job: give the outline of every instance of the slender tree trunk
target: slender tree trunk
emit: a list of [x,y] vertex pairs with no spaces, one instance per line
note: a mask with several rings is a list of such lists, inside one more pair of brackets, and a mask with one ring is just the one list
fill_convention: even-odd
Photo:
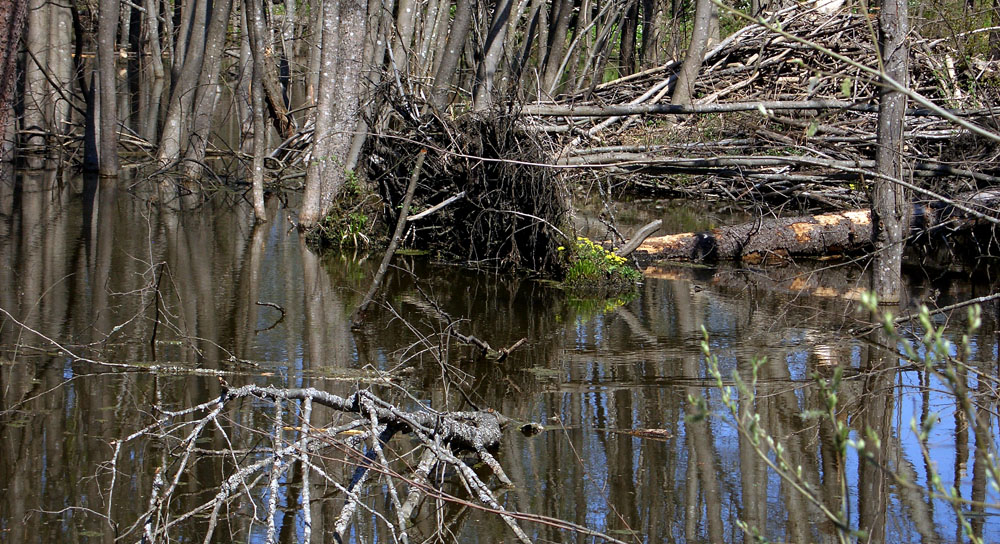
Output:
[[639,0],[631,0],[626,9],[620,33],[619,64],[619,76],[625,76],[634,73],[636,62],[636,49],[639,18]]
[[315,105],[317,100],[317,88],[319,83],[320,63],[322,56],[320,42],[321,42],[323,19],[322,13],[323,9],[319,0],[315,0],[310,6],[310,16],[312,20],[312,28],[310,40],[310,47],[308,61],[308,71],[306,79],[306,102],[310,105]]
[[545,93],[551,96],[556,93],[561,81],[561,74],[559,68],[562,64],[563,54],[566,48],[566,43],[569,32],[569,25],[573,9],[573,0],[555,0],[553,4],[553,13],[551,25],[552,29],[549,35],[550,38],[546,55],[545,67],[542,80]]
[[481,111],[488,109],[492,103],[494,88],[494,78],[500,66],[503,56],[506,35],[512,10],[515,4],[515,0],[499,0],[496,5],[492,21],[486,39],[485,52],[477,70],[477,81],[474,96],[474,110]]
[[263,222],[267,220],[264,202],[264,160],[266,127],[263,114],[264,106],[262,79],[260,73],[260,64],[255,54],[252,70],[252,81],[251,86],[253,126],[253,152],[252,175],[252,195],[255,217],[258,222]]
[[147,51],[150,56],[150,64],[154,77],[162,79],[165,75],[162,56],[163,52],[160,41],[159,20],[157,16],[157,0],[145,0],[144,5],[146,11],[144,15]]
[[[908,225],[909,204],[903,187],[887,178],[903,179],[903,135],[906,104],[906,95],[883,84],[880,91],[877,137],[876,170],[883,177],[875,180],[873,185],[872,204],[873,238],[875,246],[872,287],[881,301],[889,303],[899,302],[901,294],[900,272],[903,248]],[[880,43],[885,75],[905,86],[908,85],[908,46],[905,41],[908,30],[907,0],[883,0],[879,16]]]
[[48,63],[46,67],[51,82],[49,86],[50,102],[52,106],[52,118],[51,131],[56,134],[66,134],[69,128],[71,105],[68,99],[71,86],[74,77],[72,54],[73,50],[70,8],[57,2],[49,6],[49,20],[48,24],[49,40]]
[[393,41],[393,47],[392,51],[395,68],[404,74],[409,74],[409,57],[414,29],[414,23],[417,16],[417,3],[413,0],[398,0],[397,4],[396,35]]
[[215,0],[206,37],[205,52],[192,106],[193,110],[192,128],[185,154],[184,170],[192,178],[200,178],[209,139],[218,96],[220,70],[226,33],[230,18],[233,0]]
[[[364,74],[362,86],[362,95],[375,88],[381,83],[383,74],[382,65],[392,24],[391,11],[394,0],[368,0],[369,32],[365,42],[362,67]],[[345,164],[346,170],[352,171],[356,169],[364,143],[370,130],[369,121],[381,103],[371,100],[365,100],[360,113],[357,117],[357,124]]]
[[328,213],[345,179],[345,161],[348,153],[360,100],[363,45],[365,34],[367,3],[363,0],[326,1],[324,6],[321,67],[312,154],[313,162],[307,169],[305,190],[299,220],[301,228],[312,228]]
[[99,172],[101,176],[117,176],[119,169],[118,145],[117,90],[115,59],[115,36],[120,8],[119,0],[100,0],[100,14],[98,23],[97,52],[99,77],[100,109],[98,110],[100,131]]
[[[162,166],[180,159],[182,142],[186,140],[189,128],[188,123],[197,83],[201,70],[205,47],[204,30],[206,25],[208,0],[194,0],[185,10],[194,11],[193,22],[195,29],[185,45],[181,48],[182,40],[178,37],[177,46],[178,55],[183,48],[185,58],[179,68],[179,72],[171,82],[170,100],[167,106],[167,112],[164,119],[157,159]],[[184,27],[182,23],[180,33],[184,35]],[[179,63],[175,60],[175,73]]]
[[660,48],[661,32],[660,24],[662,17],[662,0],[642,0],[642,36],[640,54],[640,69],[647,69],[661,64],[661,52]]
[[252,95],[253,67],[253,59],[250,48],[247,12],[244,2],[240,10],[240,46],[238,76],[235,92],[235,110],[239,122],[240,138],[240,148],[242,152],[252,153],[252,145],[249,136],[253,131],[253,99]]
[[[50,127],[50,87],[41,67],[47,65],[48,57],[48,14],[50,7],[44,0],[29,0],[25,46],[26,50],[22,125],[23,129],[47,131]],[[44,137],[39,135],[28,135],[23,143],[28,146],[42,146],[45,142]]]
[[19,43],[27,13],[27,0],[0,0],[0,140],[4,140],[16,84],[16,72]]
[[473,4],[470,0],[458,0],[455,11],[455,17],[446,43],[444,52],[440,55],[442,59],[434,81],[431,97],[431,102],[436,108],[441,109],[447,105],[452,82],[457,71],[469,31],[471,27]]
[[[420,66],[416,67],[420,77],[430,77],[436,72],[432,69],[436,63],[435,54],[438,50],[434,47],[438,42],[437,38],[441,34],[449,14],[448,9],[441,9],[450,7],[450,3],[446,4],[445,0],[429,0],[424,15],[424,22],[420,30],[419,41],[420,45],[417,54]],[[370,5],[368,13],[372,13]]]
[[248,17],[248,33],[250,40],[251,51],[255,58],[255,62],[261,62],[261,76],[265,99],[275,127],[282,138],[288,138],[295,134],[295,126],[289,114],[279,77],[279,73],[275,57],[274,41],[265,22],[263,4],[261,0],[253,0],[245,4]]
[[694,84],[702,64],[709,36],[711,21],[715,7],[711,0],[697,0],[696,4],[691,42],[678,75],[672,97],[672,104],[690,104],[694,88]]

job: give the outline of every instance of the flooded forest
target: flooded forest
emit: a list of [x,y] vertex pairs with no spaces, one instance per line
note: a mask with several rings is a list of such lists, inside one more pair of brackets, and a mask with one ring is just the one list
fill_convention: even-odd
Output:
[[0,543],[92,542],[419,543],[563,542],[633,544],[664,542],[987,543],[1000,537],[1000,0],[0,0]]

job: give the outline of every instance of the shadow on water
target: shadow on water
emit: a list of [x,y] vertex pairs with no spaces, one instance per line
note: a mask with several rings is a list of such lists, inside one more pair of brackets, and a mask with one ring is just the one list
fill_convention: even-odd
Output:
[[[863,527],[874,541],[962,541],[954,511],[853,455],[838,457],[830,421],[799,418],[801,412],[823,407],[811,375],[830,376],[837,365],[847,369],[838,415],[857,438],[870,428],[882,444],[880,461],[911,481],[924,485],[931,472],[908,425],[932,410],[942,416],[930,439],[930,460],[962,496],[991,503],[1000,498],[987,482],[985,449],[933,377],[846,331],[867,318],[855,302],[868,279],[857,266],[799,265],[776,269],[676,266],[651,269],[634,299],[609,303],[577,300],[545,282],[436,264],[426,257],[399,256],[386,281],[384,302],[359,331],[351,331],[348,318],[366,289],[380,258],[343,254],[320,257],[309,250],[289,220],[293,212],[270,201],[271,222],[254,226],[252,210],[239,195],[221,194],[186,211],[162,206],[147,194],[45,169],[0,182],[0,306],[6,314],[0,322],[0,538],[4,542],[109,541],[118,533],[139,541],[131,527],[149,504],[155,471],[170,461],[170,441],[134,442],[117,467],[115,495],[107,495],[112,475],[103,469],[117,440],[150,423],[153,403],[181,409],[220,395],[216,377],[169,371],[169,367],[222,371],[230,382],[315,387],[345,395],[361,385],[402,404],[427,403],[437,409],[493,408],[516,420],[541,422],[548,430],[532,438],[508,432],[499,459],[516,485],[500,497],[507,508],[568,520],[631,542],[745,541],[738,519],[775,540],[835,542],[835,528],[754,453],[751,442],[720,417],[700,418],[689,398],[705,396],[714,410],[722,410],[700,346],[704,325],[724,373],[750,374],[752,356],[765,355],[753,407],[825,504],[836,510],[846,491],[850,525]],[[911,306],[932,292],[939,306],[989,293],[991,283],[944,272],[910,276]],[[492,542],[510,537],[495,516],[448,504],[440,514],[461,542]],[[501,363],[481,360],[471,348],[452,346],[445,364],[429,355],[450,325],[502,348],[526,337],[528,343]],[[185,512],[211,494],[227,461],[206,457],[195,466],[176,511]],[[248,405],[225,414],[237,449],[249,450],[261,442],[252,428],[266,428],[267,416]],[[996,308],[987,307],[981,334],[974,339],[973,370],[997,375]],[[250,506],[234,506],[216,537],[263,542],[263,528]],[[332,487],[313,491],[313,534],[331,530],[341,500]],[[588,540],[545,524],[524,524],[536,541]],[[971,516],[972,528],[988,540],[1000,539],[1000,525],[992,516]],[[356,541],[391,540],[383,525],[358,521]],[[160,365],[157,372],[124,372],[86,360]],[[429,537],[439,524],[429,505],[414,530]],[[993,394],[992,382],[966,375],[970,390],[982,398]],[[303,528],[300,516],[283,524],[282,541],[293,541]],[[995,424],[993,400],[977,404],[980,415]],[[393,373],[392,387],[372,382],[374,371]],[[200,539],[204,529],[196,519],[184,538]]]

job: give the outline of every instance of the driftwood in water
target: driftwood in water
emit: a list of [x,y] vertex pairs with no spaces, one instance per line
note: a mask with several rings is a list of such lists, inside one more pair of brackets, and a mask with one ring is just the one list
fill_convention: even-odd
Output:
[[[861,252],[872,248],[872,229],[870,211],[866,209],[797,217],[760,219],[739,225],[721,227],[705,232],[681,233],[648,238],[635,251],[636,258],[643,263],[659,260],[741,260],[752,263],[796,257],[817,257]],[[947,229],[949,233],[968,230],[980,224],[996,224],[995,213],[988,209],[1000,203],[1000,189],[981,192],[951,201],[943,201],[914,205],[910,229],[910,238],[925,232]]]

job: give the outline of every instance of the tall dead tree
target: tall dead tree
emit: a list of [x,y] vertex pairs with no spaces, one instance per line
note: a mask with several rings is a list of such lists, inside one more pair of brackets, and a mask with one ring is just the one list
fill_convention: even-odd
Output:
[[305,189],[299,219],[301,228],[310,228],[318,224],[331,208],[335,197],[345,182],[346,172],[345,168],[360,102],[362,61],[366,32],[367,2],[363,0],[338,0],[325,2],[323,9],[323,22],[321,63],[311,164],[307,168]]
[[890,78],[904,87],[908,85],[909,57],[906,39],[909,27],[906,0],[883,0],[879,16],[880,46],[884,77],[880,92],[877,136],[876,169],[878,177],[874,182],[871,196],[872,202],[873,239],[875,248],[872,281],[872,288],[881,301],[891,303],[900,301],[900,275],[902,255],[907,228],[909,206],[903,186],[893,181],[903,178],[903,132],[907,99],[905,94],[893,88],[886,80]]

